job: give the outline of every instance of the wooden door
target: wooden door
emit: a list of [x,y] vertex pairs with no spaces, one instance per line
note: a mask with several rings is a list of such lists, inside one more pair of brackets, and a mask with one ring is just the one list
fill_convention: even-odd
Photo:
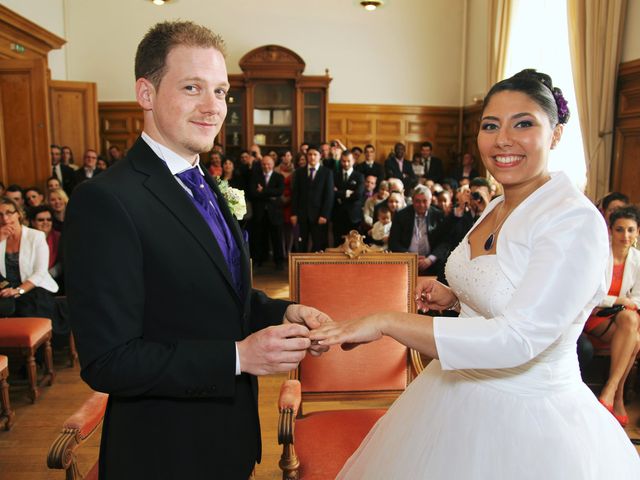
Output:
[[3,140],[0,150],[0,171],[5,185],[15,183],[25,187],[32,185],[43,185],[50,173],[48,95],[46,65],[43,59],[31,59],[29,60],[0,60],[0,112],[2,116],[0,123],[2,130],[0,136]]
[[81,164],[84,152],[88,149],[99,151],[100,147],[97,94],[96,84],[88,82],[62,81],[49,81],[49,88],[51,116],[51,142],[61,146],[69,146],[73,152],[76,164]]

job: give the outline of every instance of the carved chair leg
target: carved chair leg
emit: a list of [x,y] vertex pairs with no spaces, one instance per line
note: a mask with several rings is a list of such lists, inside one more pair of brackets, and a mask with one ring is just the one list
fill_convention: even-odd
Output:
[[26,359],[26,365],[27,371],[30,390],[29,397],[32,403],[36,403],[35,402],[39,395],[39,392],[37,382],[37,374],[36,363],[34,353],[35,353],[32,349],[28,355]]
[[43,381],[47,386],[51,386],[54,381],[55,375],[53,367],[53,357],[51,343],[51,336],[45,341],[44,348],[44,353],[45,375]]
[[283,472],[282,479],[285,480],[299,480],[299,471],[300,463],[298,458],[295,452],[294,444],[288,444],[284,445],[282,454],[279,462],[279,466]]
[[0,427],[4,422],[4,429],[9,430],[13,423],[14,412],[10,409],[9,389],[9,385],[6,379],[6,373],[0,376]]

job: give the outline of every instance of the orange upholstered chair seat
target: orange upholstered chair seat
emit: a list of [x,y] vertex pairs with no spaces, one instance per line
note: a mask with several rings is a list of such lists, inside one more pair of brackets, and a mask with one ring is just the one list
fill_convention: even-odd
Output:
[[8,359],[6,356],[2,355],[0,355],[0,373],[8,368]]
[[50,319],[37,317],[9,317],[0,319],[0,353],[5,353],[9,355],[20,355],[24,357],[27,366],[30,388],[30,398],[33,403],[39,395],[35,357],[35,351],[44,345],[44,354],[45,372],[42,382],[51,385],[56,377],[53,368],[53,363],[51,345],[52,327]]
[[311,413],[295,421],[295,435],[301,438],[305,438],[305,442],[296,442],[296,450],[300,463],[299,473],[302,480],[323,480],[335,478],[346,461],[353,453],[376,422],[387,411],[384,409],[356,409],[352,410],[326,411]]
[[0,318],[0,348],[7,347],[17,347],[34,346],[44,337],[51,332],[51,320],[46,318],[34,317],[10,317],[8,318]]

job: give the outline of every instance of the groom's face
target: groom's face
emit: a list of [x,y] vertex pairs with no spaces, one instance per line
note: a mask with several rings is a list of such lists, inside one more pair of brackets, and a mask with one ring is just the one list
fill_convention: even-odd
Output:
[[226,98],[229,86],[225,61],[221,52],[214,48],[192,47],[181,45],[170,49],[166,59],[165,72],[157,87],[143,79],[146,89],[141,92],[142,105],[151,115],[145,117],[145,132],[147,128],[147,118],[149,118],[154,135],[163,144],[180,155],[187,158],[199,153],[211,150],[216,136],[220,130],[227,113]]

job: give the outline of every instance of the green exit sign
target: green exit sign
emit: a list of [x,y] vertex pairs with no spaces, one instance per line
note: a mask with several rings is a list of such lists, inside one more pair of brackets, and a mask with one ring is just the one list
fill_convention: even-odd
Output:
[[18,53],[23,53],[25,52],[25,48],[23,45],[15,43],[12,43],[11,46],[11,50],[12,50]]

